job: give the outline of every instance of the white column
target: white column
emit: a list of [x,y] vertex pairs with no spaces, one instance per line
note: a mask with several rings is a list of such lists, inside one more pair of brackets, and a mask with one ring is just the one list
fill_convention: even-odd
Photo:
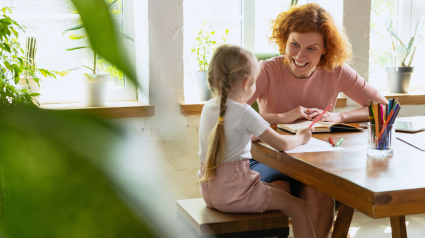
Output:
[[252,52],[255,52],[255,0],[243,0],[243,23],[242,46]]
[[136,0],[132,1],[133,7],[133,15],[134,41],[135,61],[137,73],[138,78],[140,87],[137,88],[138,100],[146,104],[149,104],[149,42],[148,35],[149,37],[148,24],[148,0]]
[[369,55],[370,37],[369,39],[370,30],[371,0],[344,0],[343,11],[343,26],[345,29],[349,40],[352,45],[353,54],[351,62],[349,63],[351,67],[357,71],[360,75],[368,81],[369,75]]

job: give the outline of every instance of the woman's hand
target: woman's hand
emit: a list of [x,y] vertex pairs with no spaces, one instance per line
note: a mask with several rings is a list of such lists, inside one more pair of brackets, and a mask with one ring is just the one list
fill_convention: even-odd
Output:
[[310,127],[312,128],[303,128],[298,130],[296,134],[296,135],[301,136],[302,140],[302,144],[304,144],[308,143],[311,138],[312,134],[313,131],[315,130],[314,127]]
[[[340,114],[339,113],[335,113],[327,112],[318,120],[321,121],[325,121],[334,122],[338,122],[336,123],[342,122],[342,118]],[[324,111],[319,109],[318,108],[319,114],[317,116],[321,114]]]
[[316,108],[307,108],[300,106],[299,106],[283,114],[285,119],[285,123],[291,123],[299,119],[302,119],[313,120],[311,119],[317,116],[320,115],[321,112],[319,112],[320,110]]

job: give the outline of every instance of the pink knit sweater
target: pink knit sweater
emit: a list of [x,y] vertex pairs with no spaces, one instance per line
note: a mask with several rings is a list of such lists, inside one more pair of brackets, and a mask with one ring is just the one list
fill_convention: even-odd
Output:
[[284,56],[280,56],[264,61],[260,61],[261,72],[256,82],[256,91],[253,96],[247,103],[252,104],[256,99],[261,113],[283,113],[291,110],[299,106],[311,108],[325,109],[330,103],[334,106],[328,111],[333,112],[338,94],[342,92],[355,102],[362,106],[367,105],[367,100],[374,99],[378,91],[369,84],[354,70],[346,64],[340,67],[336,67],[331,73],[324,70],[316,70],[308,79],[298,79],[291,74],[288,68],[283,62]]

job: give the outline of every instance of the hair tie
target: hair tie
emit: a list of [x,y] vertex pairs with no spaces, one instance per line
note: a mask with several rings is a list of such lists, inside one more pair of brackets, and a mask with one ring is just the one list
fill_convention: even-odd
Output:
[[223,125],[224,121],[223,117],[219,117],[219,122],[218,123],[219,125]]

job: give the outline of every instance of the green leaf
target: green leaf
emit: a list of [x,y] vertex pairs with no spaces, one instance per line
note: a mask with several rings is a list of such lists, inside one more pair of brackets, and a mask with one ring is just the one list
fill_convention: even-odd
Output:
[[79,25],[69,28],[63,31],[62,34],[63,36],[67,31],[71,31],[80,29],[84,27],[84,25],[83,24],[79,24]]
[[138,83],[135,69],[133,64],[120,39],[118,29],[115,28],[113,21],[106,4],[103,0],[93,0],[89,1],[85,0],[72,0],[80,15],[87,32],[90,44],[95,51],[109,62],[119,68],[132,81],[137,85]]
[[68,51],[70,51],[86,48],[91,48],[89,49],[93,48],[89,46],[80,46],[82,47],[77,47],[65,49]]
[[38,69],[39,72],[45,77],[51,77],[56,78],[56,76],[52,73],[47,70],[43,69]]
[[69,39],[76,40],[81,39],[87,37],[87,35],[85,34],[71,34],[73,35],[69,35]]
[[118,1],[116,0],[113,1],[113,2],[108,5],[108,9],[116,2]]
[[76,70],[82,67],[83,66],[79,66],[79,67],[71,69],[69,69],[58,72],[59,75],[64,76],[68,74],[70,72],[74,70]]
[[409,42],[408,46],[407,47],[407,51],[410,52],[411,48],[412,47],[415,40],[415,36],[414,38],[413,36]]
[[397,59],[400,63],[403,63],[406,56],[407,56],[407,52],[408,52],[406,47],[404,45],[398,44],[397,44],[396,48],[395,55]]
[[124,39],[128,39],[134,42],[134,39],[131,37],[123,33],[121,33],[121,35],[123,38]]
[[2,45],[3,47],[2,48],[8,52],[11,53],[11,51],[10,47],[7,43],[3,43]]
[[392,36],[397,39],[400,43],[401,45],[402,43],[402,41],[401,40],[395,32],[391,29],[387,27],[387,31],[389,31]]

